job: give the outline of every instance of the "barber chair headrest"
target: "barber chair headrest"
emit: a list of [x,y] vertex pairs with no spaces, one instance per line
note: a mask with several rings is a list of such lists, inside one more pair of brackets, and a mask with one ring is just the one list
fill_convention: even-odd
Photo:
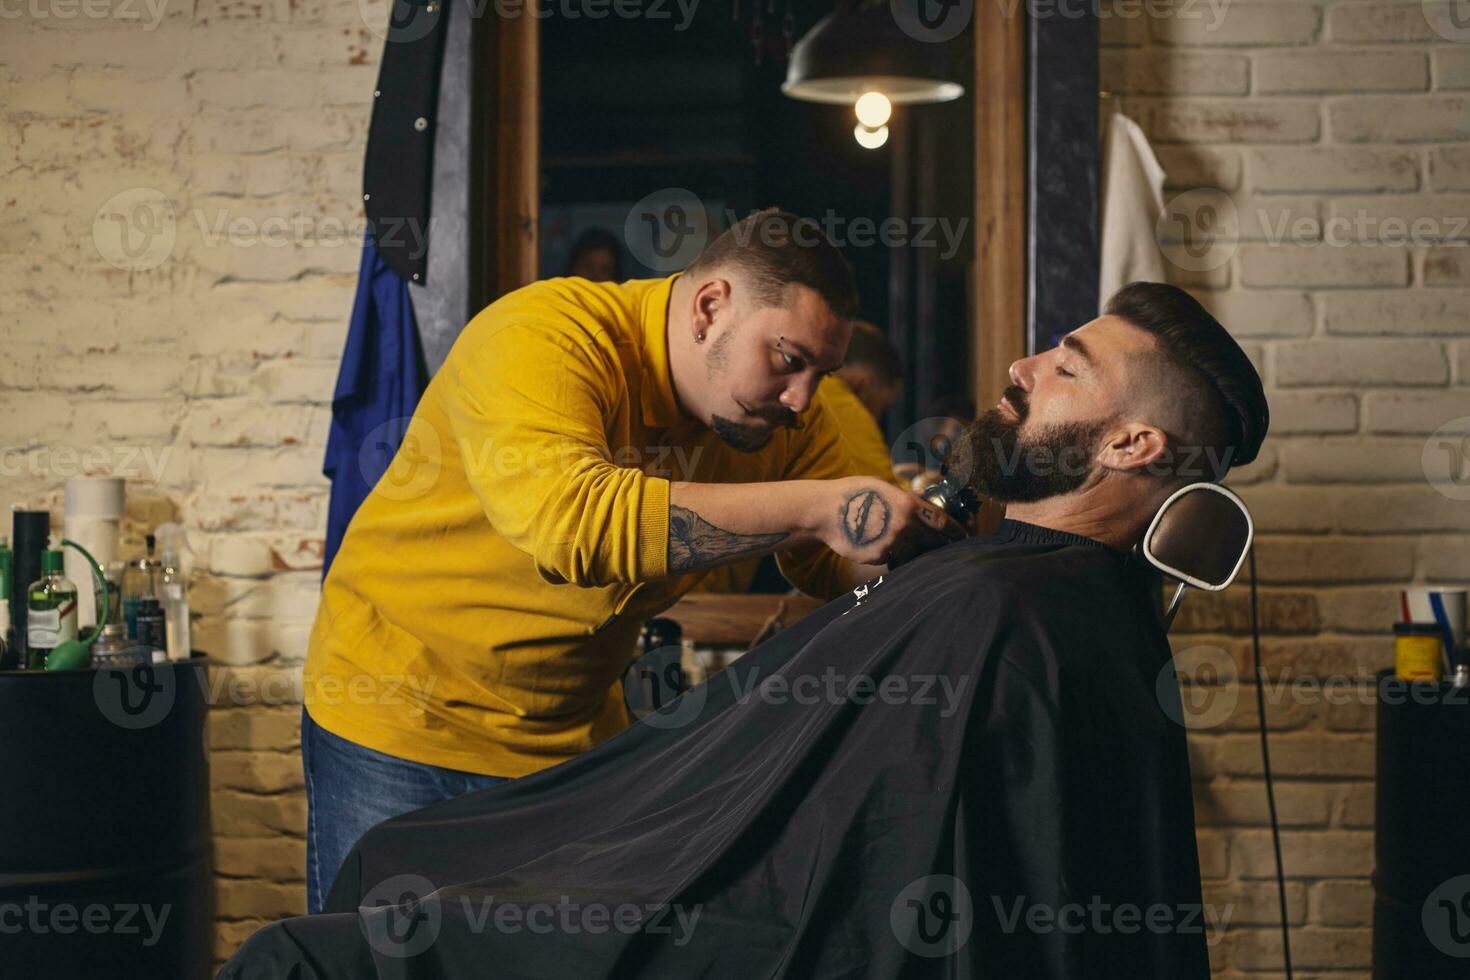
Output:
[[1152,565],[1181,583],[1165,616],[1166,626],[1172,622],[1186,586],[1212,591],[1222,591],[1232,583],[1245,561],[1253,540],[1253,523],[1246,505],[1235,493],[1217,484],[1201,482],[1186,486],[1172,494],[1159,509],[1143,537],[1142,550],[1144,556]]

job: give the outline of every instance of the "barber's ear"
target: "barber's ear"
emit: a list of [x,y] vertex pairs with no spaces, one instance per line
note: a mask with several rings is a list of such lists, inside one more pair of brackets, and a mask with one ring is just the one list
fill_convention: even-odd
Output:
[[1166,433],[1156,427],[1136,422],[1128,422],[1108,434],[1098,455],[1099,462],[1109,468],[1127,472],[1135,472],[1151,466],[1156,468],[1167,461],[1169,452]]
[[719,317],[729,314],[732,309],[732,292],[730,282],[723,278],[713,277],[700,284],[694,296],[694,309],[691,318],[691,327],[696,339],[701,341]]

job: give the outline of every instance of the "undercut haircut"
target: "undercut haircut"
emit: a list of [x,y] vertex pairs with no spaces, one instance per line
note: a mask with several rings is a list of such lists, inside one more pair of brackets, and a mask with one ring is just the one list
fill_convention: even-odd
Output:
[[1185,290],[1163,283],[1135,282],[1124,286],[1108,300],[1103,313],[1116,316],[1151,335],[1156,342],[1154,380],[1163,388],[1162,395],[1180,408],[1188,431],[1168,434],[1185,444],[1174,449],[1191,448],[1210,452],[1221,465],[1210,475],[1218,481],[1231,466],[1245,465],[1255,459],[1269,428],[1269,409],[1259,374],[1233,336]]
[[794,284],[813,289],[840,319],[853,319],[858,313],[858,293],[853,269],[815,221],[771,207],[741,219],[717,237],[688,268],[685,274],[704,275],[723,267],[739,269],[751,285],[754,300],[762,307],[783,305],[785,288]]

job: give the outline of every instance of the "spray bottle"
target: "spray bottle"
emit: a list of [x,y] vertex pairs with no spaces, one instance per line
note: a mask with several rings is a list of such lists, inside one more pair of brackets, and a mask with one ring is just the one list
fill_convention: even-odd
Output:
[[161,558],[158,581],[158,597],[161,603],[165,620],[168,658],[174,661],[190,659],[191,653],[190,617],[187,599],[187,581],[181,558],[181,551],[189,548],[184,528],[176,523],[167,523],[157,528],[156,537],[161,547]]

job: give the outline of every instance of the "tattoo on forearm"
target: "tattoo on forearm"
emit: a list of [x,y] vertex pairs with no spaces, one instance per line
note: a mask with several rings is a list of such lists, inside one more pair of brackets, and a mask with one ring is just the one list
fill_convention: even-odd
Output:
[[670,572],[680,572],[708,566],[762,552],[788,537],[787,532],[748,534],[726,530],[712,524],[690,509],[671,504],[669,522],[669,557],[668,564]]
[[890,505],[875,491],[869,490],[854,494],[845,501],[841,513],[844,532],[850,543],[856,546],[869,544],[881,538],[886,531],[890,520]]

